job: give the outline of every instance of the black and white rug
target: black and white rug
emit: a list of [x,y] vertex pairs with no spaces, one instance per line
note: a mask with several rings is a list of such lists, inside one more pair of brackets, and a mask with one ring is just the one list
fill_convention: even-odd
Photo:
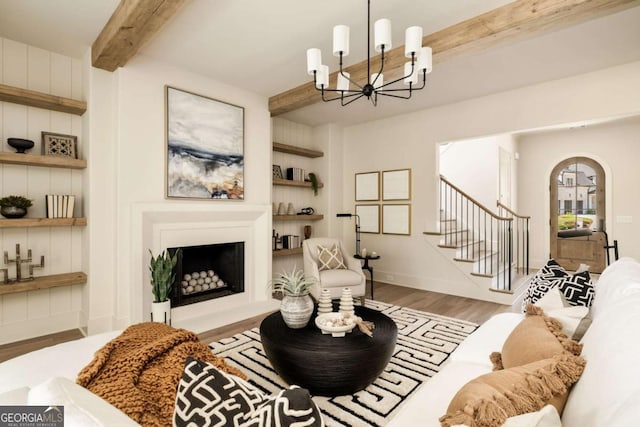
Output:
[[[365,389],[353,395],[333,397],[323,397],[317,396],[313,398],[323,412],[327,426],[383,426],[390,420],[403,401],[407,398],[424,382],[437,373],[449,356],[465,338],[477,328],[476,324],[465,321],[370,300],[366,300],[366,306],[381,311],[394,320],[398,327],[398,337],[395,351],[388,365],[376,381]],[[288,386],[273,370],[263,350],[258,329],[254,328],[232,337],[210,344],[211,351],[221,356],[247,374],[251,383],[262,389],[266,393],[272,394]]]

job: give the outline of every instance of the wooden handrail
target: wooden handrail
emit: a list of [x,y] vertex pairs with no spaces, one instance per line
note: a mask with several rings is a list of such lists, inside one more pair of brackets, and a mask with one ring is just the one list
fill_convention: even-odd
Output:
[[515,212],[503,204],[499,201],[497,201],[497,206],[505,210],[512,215],[517,218],[524,219],[528,219],[532,218],[530,216],[526,216],[520,215]]
[[483,210],[488,214],[494,218],[498,220],[513,221],[513,218],[502,217],[492,212],[492,211],[459,188],[446,179],[444,176],[440,175],[440,179],[472,202]]

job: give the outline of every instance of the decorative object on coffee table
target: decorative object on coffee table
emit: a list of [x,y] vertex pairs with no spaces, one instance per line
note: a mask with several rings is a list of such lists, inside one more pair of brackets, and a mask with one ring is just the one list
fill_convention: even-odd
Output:
[[262,344],[270,363],[283,380],[290,384],[296,384],[309,390],[313,395],[328,396],[350,395],[364,388],[375,380],[384,369],[393,354],[396,345],[397,327],[393,320],[378,311],[361,306],[356,306],[354,315],[376,323],[376,332],[372,339],[356,328],[344,338],[336,339],[329,335],[321,334],[316,325],[311,323],[304,328],[290,331],[285,325],[279,312],[274,313],[265,318],[260,325],[260,335]]
[[6,218],[13,219],[24,217],[27,213],[27,209],[32,206],[32,200],[28,199],[24,197],[20,196],[11,195],[0,199],[0,214]]
[[154,297],[152,304],[151,321],[169,324],[171,324],[171,302],[169,299],[169,294],[175,279],[175,274],[174,269],[176,265],[178,256],[177,250],[172,257],[167,251],[163,251],[158,256],[154,258],[153,253],[149,250],[151,257],[149,268],[151,273],[151,280],[152,290]]
[[318,315],[326,313],[331,313],[333,310],[330,292],[328,289],[323,289],[318,299]]
[[350,288],[343,288],[341,298],[340,297],[339,313],[342,313],[346,317],[349,315],[353,315],[354,311],[354,306],[352,293]]
[[19,138],[8,138],[7,141],[8,145],[16,149],[16,152],[20,154],[25,154],[26,150],[28,150],[34,147],[35,143],[31,140]]
[[295,264],[291,272],[284,271],[269,282],[270,286],[275,293],[281,293],[283,297],[280,310],[285,323],[289,328],[296,329],[304,328],[308,323],[313,312],[314,304],[309,294],[312,287],[316,285],[316,280],[312,278],[305,278],[303,270],[297,270]]
[[321,330],[323,334],[330,334],[334,337],[344,337],[346,333],[350,333],[356,325],[356,316],[353,315],[345,316],[341,313],[324,313],[318,315],[315,319],[316,326]]

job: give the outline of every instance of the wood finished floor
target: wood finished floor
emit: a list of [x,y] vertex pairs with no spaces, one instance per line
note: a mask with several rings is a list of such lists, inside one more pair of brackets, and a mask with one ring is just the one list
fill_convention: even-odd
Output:
[[[504,305],[410,288],[376,282],[374,292],[375,300],[441,315],[462,319],[480,324],[495,314],[511,311],[511,306]],[[81,338],[83,334],[78,330],[71,330],[0,346],[0,362],[45,347]],[[258,326],[266,314],[251,318],[219,328],[201,333],[198,337],[205,343],[210,343]]]

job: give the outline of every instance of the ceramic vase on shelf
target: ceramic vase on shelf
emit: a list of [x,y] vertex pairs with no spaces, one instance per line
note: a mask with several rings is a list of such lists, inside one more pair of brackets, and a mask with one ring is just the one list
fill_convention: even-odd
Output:
[[288,203],[287,211],[287,215],[295,215],[296,213],[294,208],[293,203]]
[[280,215],[285,215],[286,213],[286,211],[285,206],[283,202],[280,202],[278,206],[278,210],[277,214]]
[[152,302],[151,309],[151,320],[154,322],[163,323],[171,325],[171,304],[170,300],[162,302]]
[[307,294],[305,295],[284,295],[281,303],[280,310],[282,316],[285,323],[289,328],[296,329],[304,328],[308,323],[312,315],[314,306],[312,298]]
[[318,315],[326,313],[331,313],[333,310],[330,291],[327,289],[323,289],[318,300],[318,308],[317,313]]
[[340,300],[339,308],[339,312],[343,314],[343,316],[352,315],[355,313],[353,300],[352,293],[350,288],[343,288]]
[[27,209],[13,206],[8,206],[0,208],[0,214],[6,218],[13,219],[20,218],[24,217],[27,213]]
[[310,238],[312,233],[312,226],[310,225],[305,225],[303,231],[305,240]]

